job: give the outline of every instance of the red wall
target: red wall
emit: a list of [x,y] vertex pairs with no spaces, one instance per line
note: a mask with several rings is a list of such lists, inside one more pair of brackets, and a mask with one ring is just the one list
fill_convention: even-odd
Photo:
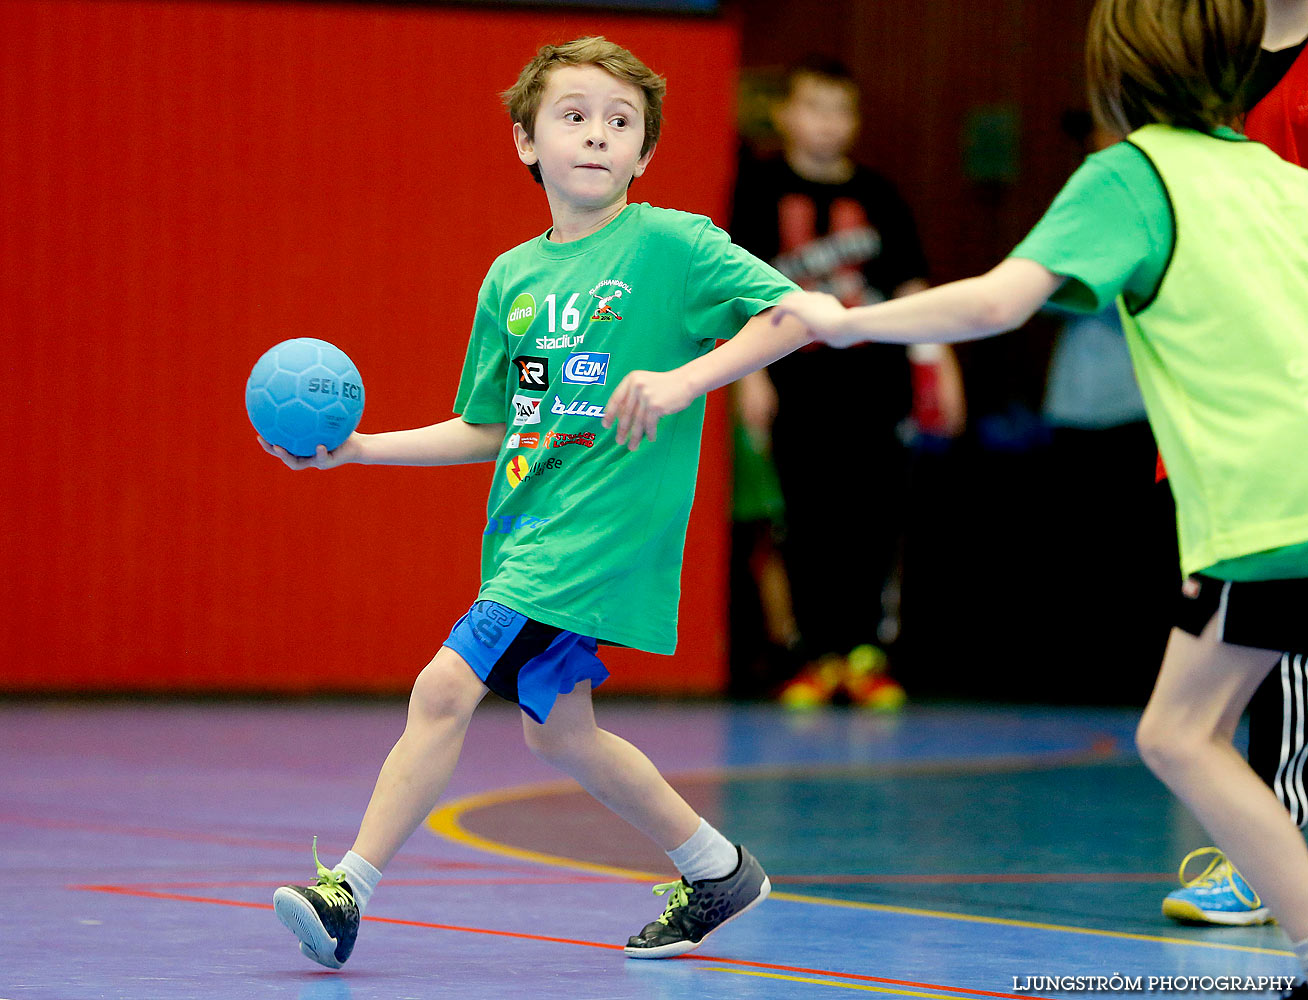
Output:
[[[7,463],[0,484],[4,513],[0,690],[405,690],[475,595],[489,466],[430,470],[353,468],[293,475],[258,450],[243,409],[244,378],[260,352],[285,337],[312,335],[340,344],[360,366],[369,393],[363,431],[422,425],[449,416],[477,287],[493,256],[548,226],[545,199],[516,159],[498,96],[540,43],[596,31],[627,45],[670,80],[665,139],[633,198],[721,217],[730,179],[737,30],[721,21],[349,5],[11,0],[0,1],[0,305]],[[712,408],[685,576],[681,652],[673,659],[621,651],[611,656],[615,689],[717,690],[723,678],[727,490],[720,400]]]

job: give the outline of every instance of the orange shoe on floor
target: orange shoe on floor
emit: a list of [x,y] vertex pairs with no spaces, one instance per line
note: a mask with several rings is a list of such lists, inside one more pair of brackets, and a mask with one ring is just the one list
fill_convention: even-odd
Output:
[[886,654],[879,648],[870,644],[863,644],[852,650],[847,659],[848,669],[843,682],[850,704],[883,712],[895,712],[902,708],[908,697],[902,686],[889,675]]
[[797,710],[807,710],[830,704],[833,697],[841,687],[847,673],[847,665],[844,658],[836,655],[827,655],[804,666],[796,676],[781,688],[777,699],[784,707]]

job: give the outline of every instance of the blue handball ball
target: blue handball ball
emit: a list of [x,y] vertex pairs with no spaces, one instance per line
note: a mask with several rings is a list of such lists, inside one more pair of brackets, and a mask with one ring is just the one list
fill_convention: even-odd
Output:
[[314,455],[319,443],[333,450],[341,445],[358,426],[364,407],[364,389],[358,369],[345,353],[330,343],[315,338],[297,338],[279,343],[266,352],[255,364],[246,385],[246,409],[254,428],[268,442],[281,446],[293,455],[307,457]]

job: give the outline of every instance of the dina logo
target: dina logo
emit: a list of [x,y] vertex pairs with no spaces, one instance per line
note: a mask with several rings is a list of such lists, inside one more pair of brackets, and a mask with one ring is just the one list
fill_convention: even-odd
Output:
[[512,302],[507,319],[507,331],[514,336],[521,336],[528,330],[536,314],[536,304],[533,296],[529,293],[523,291]]
[[620,301],[625,294],[629,297],[632,291],[629,285],[617,279],[605,279],[596,285],[589,294],[597,300],[596,308],[590,319],[594,321],[606,322],[619,321],[623,318],[617,309],[622,305]]

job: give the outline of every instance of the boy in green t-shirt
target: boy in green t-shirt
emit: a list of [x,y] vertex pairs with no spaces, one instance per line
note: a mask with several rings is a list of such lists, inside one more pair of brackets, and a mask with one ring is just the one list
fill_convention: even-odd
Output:
[[278,918],[300,939],[303,954],[329,968],[340,968],[353,948],[360,917],[386,865],[435,804],[449,781],[472,712],[489,689],[521,705],[526,744],[667,851],[683,878],[654,889],[670,898],[662,915],[629,940],[625,954],[658,959],[692,950],[712,931],[767,898],[771,885],[758,862],[699,817],[637,748],[595,725],[590,692],[609,675],[596,654],[601,641],[670,654],[675,645],[681,561],[695,478],[706,393],[809,342],[807,332],[794,320],[778,327],[760,315],[795,286],[736,246],[706,218],[627,202],[627,188],[648,166],[659,135],[665,82],[626,50],[599,37],[543,47],[506,94],[518,156],[545,190],[554,223],[548,232],[498,257],[482,285],[455,408],[460,417],[427,427],[383,434],[354,434],[333,452],[300,460],[261,440],[262,446],[293,469],[330,468],[347,463],[427,466],[494,461],[479,597],[414,684],[405,730],[384,764],[354,844],[334,871],[319,864],[316,885],[280,887],[273,896]]

